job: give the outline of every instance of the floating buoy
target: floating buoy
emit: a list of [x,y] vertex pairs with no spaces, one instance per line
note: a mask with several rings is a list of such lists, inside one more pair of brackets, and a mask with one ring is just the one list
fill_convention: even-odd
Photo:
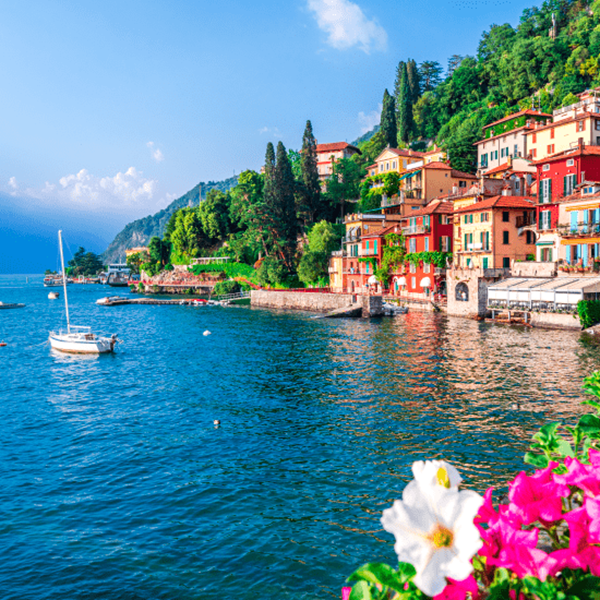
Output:
[[216,426],[220,425],[220,420],[216,419],[214,421],[214,425]]
[[205,330],[203,333],[204,337],[205,336],[211,335],[211,332],[209,330]]

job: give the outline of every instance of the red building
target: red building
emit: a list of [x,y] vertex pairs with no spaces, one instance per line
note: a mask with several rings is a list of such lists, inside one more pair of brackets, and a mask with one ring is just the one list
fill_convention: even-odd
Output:
[[[434,200],[426,206],[407,215],[402,221],[402,230],[405,240],[406,251],[409,255],[424,252],[443,252],[452,253],[453,223],[453,203],[441,200]],[[417,264],[409,262],[395,272],[392,278],[390,291],[395,295],[407,295],[411,297],[428,298],[431,293],[445,295],[446,290],[445,269],[438,268],[433,264],[421,261]]]
[[577,146],[568,150],[554,154],[534,163],[537,168],[538,202],[536,210],[537,231],[539,235],[536,245],[536,261],[556,261],[560,253],[560,237],[557,233],[559,221],[559,205],[562,199],[573,194],[577,186],[586,181],[600,181],[600,146],[585,146],[581,138]]

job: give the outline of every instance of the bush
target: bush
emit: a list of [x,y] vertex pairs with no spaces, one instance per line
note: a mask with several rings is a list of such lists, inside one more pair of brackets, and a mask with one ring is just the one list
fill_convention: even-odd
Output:
[[327,276],[329,260],[329,256],[324,252],[315,252],[308,250],[303,255],[298,267],[298,278],[306,285],[313,283]]
[[213,291],[213,295],[224,295],[236,293],[240,292],[241,288],[240,284],[233,280],[228,280],[226,281],[220,281],[214,286]]
[[283,261],[280,260],[273,256],[265,257],[258,270],[257,277],[261,286],[280,286],[286,283],[289,275]]
[[583,328],[586,329],[600,322],[600,301],[596,300],[580,300],[577,305],[577,310],[580,322]]

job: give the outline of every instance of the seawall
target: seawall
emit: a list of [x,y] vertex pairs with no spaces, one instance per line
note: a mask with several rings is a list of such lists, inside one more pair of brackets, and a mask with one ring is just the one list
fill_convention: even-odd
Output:
[[352,294],[340,294],[312,292],[301,292],[270,290],[251,290],[251,306],[256,307],[292,310],[298,310],[324,313],[349,306],[360,302],[360,297]]

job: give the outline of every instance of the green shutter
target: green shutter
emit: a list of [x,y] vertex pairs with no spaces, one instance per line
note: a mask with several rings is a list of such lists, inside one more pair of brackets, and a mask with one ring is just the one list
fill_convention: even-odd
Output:
[[565,176],[563,179],[563,196],[567,196],[567,179],[571,176]]
[[548,179],[548,201],[551,202],[552,200],[552,180],[550,179]]

